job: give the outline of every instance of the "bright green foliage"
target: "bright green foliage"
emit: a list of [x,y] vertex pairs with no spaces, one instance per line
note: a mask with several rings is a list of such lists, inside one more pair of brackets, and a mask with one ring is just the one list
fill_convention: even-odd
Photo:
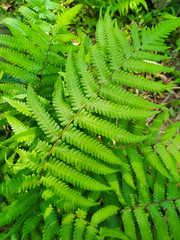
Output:
[[[177,128],[178,124],[173,125],[159,138],[158,133],[165,116],[154,110],[163,107],[134,94],[134,87],[142,91],[162,92],[170,89],[172,85],[163,85],[160,81],[156,82],[145,77],[145,73],[157,74],[163,71],[171,72],[174,68],[168,68],[157,62],[169,58],[162,54],[156,55],[152,50],[161,52],[165,50],[164,38],[180,25],[178,18],[160,24],[153,29],[143,30],[140,36],[135,24],[132,30],[132,41],[128,40],[115,21],[112,21],[107,12],[104,19],[100,16],[96,32],[96,44],[91,44],[86,35],[80,47],[75,47],[70,43],[65,46],[64,41],[72,40],[72,35],[66,30],[73,18],[80,9],[79,5],[65,12],[56,15],[54,9],[62,9],[59,4],[49,1],[42,1],[46,4],[41,8],[40,1],[28,0],[28,6],[23,6],[20,10],[27,20],[28,24],[15,20],[8,19],[4,21],[13,33],[13,37],[0,36],[0,42],[5,44],[9,48],[1,48],[0,54],[11,63],[0,63],[3,71],[21,79],[25,84],[0,83],[2,117],[0,121],[5,125],[11,125],[10,137],[2,139],[0,146],[0,162],[1,168],[0,189],[1,210],[0,215],[0,226],[3,230],[1,235],[2,239],[37,239],[48,240],[59,239],[63,240],[122,239],[180,239],[180,225],[178,217],[180,209],[180,195],[178,184],[180,179],[178,169],[179,157]],[[150,126],[146,127],[146,118],[158,114]],[[68,56],[66,60],[66,50]]]

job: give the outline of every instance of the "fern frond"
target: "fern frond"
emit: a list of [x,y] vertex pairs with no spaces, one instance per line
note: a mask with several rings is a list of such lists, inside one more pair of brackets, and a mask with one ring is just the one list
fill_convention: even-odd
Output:
[[63,12],[63,13],[58,16],[57,24],[55,26],[56,31],[68,26],[79,12],[82,7],[82,6],[83,5],[79,4],[77,5],[72,8],[68,10]]
[[42,177],[41,180],[44,186],[53,190],[60,198],[64,198],[72,203],[73,205],[78,206],[90,207],[93,206],[100,204],[98,203],[93,202],[95,201],[89,200],[87,199],[82,196],[80,192],[74,189],[72,189],[67,185],[65,183],[54,177]]
[[18,100],[14,100],[6,97],[3,97],[4,100],[6,100],[4,101],[8,103],[19,112],[27,116],[32,116],[32,114],[29,110],[27,105],[25,105],[27,104],[23,102]]
[[7,93],[14,95],[19,94],[26,94],[26,90],[25,87],[19,84],[15,84],[11,83],[13,84],[8,83],[4,83],[2,84],[1,82],[0,86],[0,90]]
[[[133,46],[135,50],[138,50],[139,49],[141,45],[140,38],[137,25],[135,22],[132,27],[132,34]],[[139,52],[135,51],[135,53],[133,55]]]
[[143,51],[135,51],[133,54],[133,58],[137,60],[142,60],[152,62],[158,61],[162,61],[170,58],[166,55],[162,55],[149,52]]
[[89,136],[83,132],[78,130],[77,128],[70,126],[70,128],[68,128],[66,132],[65,131],[62,137],[62,140],[74,146],[75,146],[84,152],[90,154],[95,157],[100,159],[101,160],[110,164],[119,165],[121,165],[121,163],[119,159],[114,155],[112,151],[107,148],[97,140]]
[[124,197],[123,199],[122,190],[121,192],[119,181],[116,173],[114,173],[106,175],[106,178],[108,182],[112,189],[113,190],[114,190],[118,198],[120,203],[124,204],[125,202]]
[[75,218],[74,214],[68,213],[70,214],[65,214],[63,217],[62,221],[61,230],[60,229],[61,233],[61,238],[62,240],[69,239],[73,239],[73,230],[74,216]]
[[163,217],[163,216],[162,212],[161,212],[159,207],[156,205],[149,205],[148,208],[148,210],[152,218],[156,228],[157,233],[157,237],[158,239],[162,239],[169,240],[168,233],[168,228],[166,223]]
[[145,72],[154,73],[169,72],[173,72],[174,70],[174,68],[170,68],[163,66],[160,64],[154,62],[150,62],[146,60],[142,61],[133,59],[128,59],[124,62],[123,67],[123,69],[126,71],[130,71]]
[[175,159],[177,163],[180,163],[180,153],[178,147],[174,144],[169,144],[167,148],[168,151],[172,154]]
[[[122,212],[122,217],[123,225],[125,230],[125,234],[131,239],[137,240],[135,239],[137,239],[136,236],[136,231],[133,217],[132,212],[131,210],[126,210]],[[132,227],[129,227],[130,226]]]
[[142,146],[141,149],[141,151],[146,160],[156,169],[163,175],[169,178],[171,178],[166,168],[161,160],[153,150],[151,146]]
[[73,240],[84,240],[84,236],[86,225],[87,224],[85,220],[80,218],[76,218],[75,220],[74,227]]
[[147,186],[146,176],[143,168],[143,164],[142,159],[138,153],[137,149],[134,147],[127,147],[126,149],[128,156],[130,160],[131,165],[133,170],[134,171],[137,178],[140,182],[143,185]]
[[94,213],[92,216],[91,220],[91,224],[96,227],[99,225],[97,224],[99,224],[105,220],[109,217],[115,214],[117,214],[117,211],[120,209],[116,206],[112,205],[107,205],[109,206],[104,206],[106,207],[102,208]]
[[35,74],[31,73],[28,72],[18,67],[10,65],[10,64],[2,62],[0,62],[0,66],[1,70],[2,70],[8,74],[18,78],[28,83],[33,83],[36,87],[38,84],[39,80],[37,76]]
[[124,118],[125,119],[137,119],[146,118],[150,116],[158,113],[157,111],[155,112],[151,112],[147,111],[139,110],[139,114],[137,116],[137,109],[126,106],[122,106],[118,104],[114,103],[110,101],[107,101],[103,99],[97,98],[97,99],[90,101],[86,106],[87,110],[89,110],[89,111],[93,109],[93,111],[101,115],[101,114],[106,116],[118,119]]
[[65,164],[53,159],[46,164],[45,169],[46,170],[52,174],[52,175],[57,177],[68,183],[72,183],[75,186],[79,187],[83,189],[94,191],[102,191],[109,190],[111,189],[107,186],[103,184],[102,184],[89,176],[86,175],[75,169],[74,169],[66,164]]
[[30,128],[25,131],[18,133],[10,138],[6,140],[3,142],[2,143],[3,145],[12,144],[14,146],[19,144],[17,143],[21,143],[23,142],[27,143],[32,142],[39,137],[43,135],[42,134],[41,130],[35,127],[34,128]]
[[112,139],[119,142],[119,141],[128,142],[138,142],[143,140],[146,139],[147,136],[136,136],[130,133],[123,129],[118,128],[117,126],[105,120],[99,119],[99,118],[89,114],[86,112],[84,112],[84,114],[79,115],[74,121],[75,126],[79,125],[79,127],[88,129],[89,130],[95,133],[106,137],[107,138]]
[[162,203],[163,208],[165,209],[167,218],[168,220],[168,224],[172,233],[173,233],[174,239],[177,239],[178,240],[180,236],[180,222],[179,217],[177,213],[173,202],[171,200],[170,202],[166,202]]
[[0,214],[0,226],[4,226],[4,225],[9,223],[13,221],[15,219],[20,215],[24,213],[30,205],[35,204],[38,198],[38,192],[34,190],[32,190],[19,197],[19,199],[13,202],[12,205],[8,206],[6,209],[6,210],[1,213]]
[[38,177],[34,175],[30,175],[26,176],[27,175],[23,175],[20,177],[15,177],[13,178],[9,181],[5,183],[1,183],[0,186],[0,193],[4,195],[15,194],[23,192],[27,191],[25,190],[33,189],[40,185],[38,181]]
[[84,96],[80,87],[80,82],[78,77],[77,72],[73,63],[72,53],[69,53],[69,55],[68,59],[66,63],[66,74],[65,79],[67,83],[67,91],[70,97],[71,103],[72,106],[74,110],[78,110],[79,109],[85,104],[86,100]]
[[114,229],[102,227],[100,229],[100,233],[101,237],[109,237],[117,239],[127,240],[129,239],[123,232],[118,229]]
[[74,114],[70,107],[69,106],[64,100],[63,95],[63,87],[61,78],[59,77],[55,84],[55,88],[54,92],[53,103],[55,109],[59,120],[61,122],[62,126],[67,124],[74,116]]
[[48,228],[53,234],[59,234],[60,230],[60,226],[58,221],[57,214],[55,210],[51,204],[49,204],[45,209],[44,214],[43,218],[44,217],[45,224]]
[[176,122],[172,124],[166,129],[165,133],[163,133],[163,134],[159,139],[159,141],[165,143],[169,143],[174,136],[178,130],[180,126],[180,122]]
[[141,235],[143,240],[151,240],[153,239],[152,234],[150,229],[150,225],[146,214],[144,210],[145,209],[138,208],[134,210],[135,215],[138,223]]
[[119,28],[117,24],[117,22],[114,29],[114,30],[116,38],[116,40],[120,49],[122,49],[122,50],[124,54],[127,59],[132,56],[132,50],[131,46],[129,42],[122,31]]
[[98,82],[102,84],[103,83],[104,83],[110,78],[111,74],[109,70],[103,57],[104,57],[101,52],[97,45],[95,45],[90,48],[90,57],[93,65],[96,70],[97,70]]
[[34,215],[27,218],[23,225],[23,230],[22,228],[23,234],[23,238],[38,226],[39,222],[42,220],[42,216],[40,214],[38,215],[35,211],[35,217]]
[[157,152],[161,158],[164,163],[166,167],[171,173],[175,178],[175,179],[179,179],[179,175],[176,163],[169,153],[167,151],[164,145],[159,143],[154,146],[154,147]]
[[115,102],[120,103],[124,105],[128,105],[133,107],[135,108],[139,107],[138,108],[146,109],[144,110],[154,109],[160,106],[152,102],[150,102],[140,97],[135,95],[132,93],[122,89],[122,88],[117,86],[110,83],[108,83],[101,89],[99,93],[100,97],[104,97],[108,100]]
[[17,134],[25,131],[29,128],[20,121],[16,118],[9,115],[8,115],[6,116],[5,116],[10,125],[12,129],[15,133],[16,134]]
[[148,7],[147,4],[145,0],[118,0],[119,7],[119,11],[120,15],[126,15],[128,13],[129,9],[129,8],[135,11],[136,11],[139,5],[142,4],[147,11]]
[[115,83],[131,87],[137,88],[141,90],[157,92],[165,91],[169,87],[166,85],[161,84],[163,83],[157,82],[153,82],[148,80],[142,76],[140,76],[134,75],[124,71],[118,70],[112,80],[113,83]]
[[167,49],[168,48],[164,43],[164,38],[168,36],[173,30],[180,26],[180,19],[178,18],[174,18],[176,19],[169,20],[162,22],[155,27],[150,29],[148,28],[147,30],[143,29],[142,34],[142,44],[141,48],[142,50],[157,51],[163,51]]
[[98,174],[107,174],[116,171],[115,169],[111,168],[108,166],[97,160],[92,157],[89,158],[88,156],[75,149],[71,148],[73,147],[68,147],[68,145],[59,145],[53,149],[52,155],[72,165],[74,165],[83,169],[87,169],[85,170],[90,171],[97,173]]
[[83,88],[84,92],[85,93],[87,97],[92,97],[95,92],[97,92],[98,88],[98,86],[93,76],[92,72],[88,70],[88,66],[85,61],[85,55],[84,48],[82,45],[80,49],[79,49],[77,61],[77,66],[80,72],[81,76],[80,81],[81,79],[81,84]]
[[30,87],[29,86],[28,93],[28,103],[35,118],[36,120],[37,118],[38,123],[47,136],[53,140],[56,140],[58,137],[60,133],[60,129],[57,123],[51,118],[50,114],[46,112],[43,106],[38,99],[36,94],[32,88]]

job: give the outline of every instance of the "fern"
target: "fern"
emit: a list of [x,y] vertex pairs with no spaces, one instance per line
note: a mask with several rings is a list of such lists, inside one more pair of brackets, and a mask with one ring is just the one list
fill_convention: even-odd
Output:
[[[74,47],[70,42],[75,36],[68,31],[68,26],[81,8],[80,4],[67,11],[60,5],[51,1],[43,1],[27,0],[28,4],[19,10],[27,20],[23,23],[18,20],[7,19],[3,21],[12,31],[13,36],[0,36],[0,42],[7,47],[0,48],[0,55],[9,62],[1,62],[0,66],[4,72],[25,81],[23,84],[5,83],[0,83],[2,116],[1,120],[5,126],[10,125],[11,129],[8,138],[4,137],[1,142],[0,157],[1,172],[0,197],[3,201],[0,216],[0,225],[3,230],[2,234],[3,239],[41,239],[45,240],[58,239],[126,239],[179,239],[180,231],[178,215],[180,210],[179,190],[178,186],[179,178],[178,166],[179,160],[179,150],[177,130],[179,123],[172,124],[163,135],[159,137],[159,131],[165,118],[164,114],[159,114],[163,105],[156,104],[134,94],[134,87],[141,91],[162,92],[171,88],[171,84],[166,86],[159,81],[149,80],[144,73],[172,72],[174,70],[156,62],[168,59],[166,55],[160,53],[167,49],[164,43],[164,38],[180,25],[178,18],[161,23],[152,29],[142,30],[142,34],[138,32],[136,24],[132,29],[132,41],[128,40],[115,21],[112,21],[107,11],[104,20],[101,14],[96,31],[96,44],[92,44],[85,35],[79,47]],[[146,127],[146,118],[157,115],[150,126]],[[54,10],[55,8],[59,10],[57,15]],[[67,46],[62,42],[69,41]],[[157,50],[160,54],[152,53]]]

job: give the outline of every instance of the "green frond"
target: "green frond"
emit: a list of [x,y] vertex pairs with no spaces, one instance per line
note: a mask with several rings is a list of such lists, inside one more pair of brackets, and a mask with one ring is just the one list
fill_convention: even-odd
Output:
[[129,9],[136,11],[138,8],[138,6],[142,4],[147,11],[148,9],[148,8],[147,4],[145,0],[118,0],[119,7],[119,11],[120,15],[126,15],[129,11]]
[[36,94],[32,88],[30,86],[28,89],[28,104],[35,118],[42,129],[48,137],[52,139],[52,141],[56,140],[58,137],[61,131],[57,123],[51,117],[49,113],[45,111],[44,107],[43,106],[39,100]]
[[8,103],[19,112],[27,116],[32,116],[32,114],[29,110],[28,107],[25,102],[23,102],[18,100],[14,100],[11,98],[12,99],[5,97],[2,98],[6,101],[4,102],[7,102]]
[[30,128],[25,131],[17,133],[17,134],[12,136],[12,137],[8,139],[1,143],[6,146],[7,145],[9,144],[13,146],[18,145],[18,143],[22,143],[23,142],[27,143],[32,142],[39,137],[43,135],[42,134],[41,130],[35,127],[34,128]]
[[19,197],[19,199],[13,202],[12,205],[8,206],[4,211],[0,213],[0,226],[4,226],[4,225],[9,223],[11,222],[26,211],[28,210],[26,209],[30,207],[28,206],[35,204],[38,198],[38,192],[34,190],[32,190]]
[[80,218],[76,218],[75,220],[74,227],[73,240],[84,240],[84,236],[85,230],[87,224],[85,220]]
[[135,108],[139,108],[147,110],[154,109],[160,106],[152,102],[146,100],[132,93],[122,89],[122,88],[117,86],[110,83],[108,83],[101,89],[99,93],[100,97],[105,97],[106,99],[111,101],[114,102],[120,103],[124,105],[128,105]]
[[97,240],[95,239],[100,240],[98,237],[98,230],[92,226],[90,225],[89,225],[86,227],[86,231],[84,240]]
[[148,210],[153,220],[153,222],[156,228],[157,234],[157,239],[160,239],[169,240],[168,233],[168,227],[163,217],[163,216],[162,212],[161,212],[159,207],[156,205],[149,205],[148,208]]
[[33,171],[35,171],[37,175],[38,174],[42,172],[42,170],[44,163],[44,159],[34,151],[33,150],[30,154],[30,152],[25,152],[27,151],[21,150],[20,149],[15,151],[19,154],[20,160],[22,162],[21,166],[25,168],[27,167]]
[[73,239],[73,232],[74,216],[75,218],[74,214],[68,213],[70,214],[65,214],[63,217],[61,227],[60,233],[61,237],[62,240],[68,240]]
[[176,208],[174,204],[174,202],[170,201],[171,202],[166,202],[162,203],[162,205],[165,211],[166,211],[166,215],[167,217],[168,223],[170,230],[171,231],[173,235],[175,240],[180,238],[180,223],[179,216],[175,208]]
[[159,141],[165,143],[169,143],[174,136],[178,130],[180,126],[180,122],[176,122],[172,124],[166,129],[165,133],[163,133],[163,134],[159,139]]
[[117,214],[117,213],[119,209],[117,206],[111,205],[107,205],[109,206],[106,206],[95,212],[92,216],[91,220],[91,224],[95,227],[97,227],[100,223],[104,221],[111,216],[115,214]]
[[158,173],[155,180],[153,195],[154,199],[155,202],[162,201],[164,199],[165,191],[165,177]]
[[164,176],[169,177],[167,178],[171,178],[171,177],[168,172],[166,168],[161,160],[154,151],[151,146],[141,146],[141,152],[145,158],[149,163],[151,165],[160,173]]
[[[40,60],[42,56],[41,57],[41,52],[37,47],[33,46],[32,42],[24,36],[21,34],[19,34],[19,35],[15,37],[7,35],[0,35],[0,43],[7,46],[13,48],[11,49],[15,49],[19,51],[26,51],[31,54],[32,54],[35,59]],[[18,38],[18,43],[17,41]],[[20,41],[20,45],[19,43]]]
[[154,82],[147,79],[142,76],[134,75],[124,71],[120,70],[119,69],[113,77],[111,82],[119,84],[134,88],[137,88],[141,90],[156,92],[160,92],[164,91],[169,87],[166,85],[161,84],[163,83],[158,82]]
[[42,217],[39,213],[38,216],[36,212],[35,211],[34,215],[27,218],[23,225],[23,229],[22,230],[23,234],[23,238],[38,226],[39,223],[42,219]]
[[108,237],[114,238],[117,239],[127,240],[129,239],[123,232],[118,229],[115,229],[102,227],[100,229],[100,234],[103,238]]
[[150,224],[148,220],[148,218],[143,208],[138,208],[134,210],[134,213],[138,223],[141,235],[143,240],[153,240],[152,234],[150,228]]
[[122,213],[122,219],[125,232],[125,234],[130,238],[128,239],[132,239],[136,240],[137,239],[136,235],[136,231],[133,217],[132,212],[131,210],[124,210]]
[[1,83],[0,86],[0,91],[7,93],[9,93],[9,94],[14,96],[15,95],[22,94],[26,94],[26,90],[25,87],[19,84],[7,83]]
[[102,53],[98,47],[98,45],[93,45],[90,49],[90,58],[94,68],[96,69],[97,73],[98,81],[100,84],[104,83],[110,78],[111,74],[107,66],[103,55],[102,54]]
[[53,159],[46,164],[45,169],[46,170],[54,176],[58,177],[59,178],[68,183],[72,183],[75,186],[79,187],[83,189],[94,191],[102,191],[109,190],[111,189],[107,186],[103,184],[102,184],[89,176],[82,173],[73,168],[68,165]]
[[2,48],[1,46],[0,51],[0,56],[7,60],[8,61],[19,67],[22,67],[23,69],[33,73],[39,74],[40,75],[42,67],[42,65],[41,63],[37,63],[30,59],[29,56],[28,56],[24,54],[18,52],[20,51],[9,49],[11,48]]
[[59,76],[57,81],[56,81],[54,89],[53,104],[57,114],[58,118],[61,123],[62,126],[67,124],[74,116],[74,114],[69,105],[65,102],[64,97],[63,86],[62,81],[60,76]]
[[162,65],[155,62],[151,62],[147,60],[143,60],[143,61],[130,58],[131,59],[127,59],[123,64],[123,69],[126,71],[132,71],[143,72],[154,73],[169,72],[173,72],[174,70],[174,68],[170,68],[163,66]]
[[41,239],[46,240],[53,240],[54,234],[50,231],[46,225],[45,225],[43,229],[43,237],[42,235],[43,238]]
[[153,111],[153,112],[142,110],[138,110],[139,114],[137,116],[137,109],[128,106],[124,106],[117,104],[119,103],[113,103],[113,102],[98,98],[96,99],[91,101],[86,105],[86,109],[90,111],[93,109],[94,112],[105,116],[114,118],[118,119],[122,119],[121,118],[130,120],[131,119],[139,119],[146,118],[150,116],[158,113],[157,111]]
[[146,176],[143,166],[143,161],[141,156],[139,155],[137,150],[136,147],[127,147],[126,149],[128,157],[129,157],[132,168],[135,173],[135,174],[137,178],[141,184],[147,186]]
[[113,23],[107,28],[106,32],[107,50],[110,60],[110,67],[112,71],[114,71],[120,67],[122,66],[124,59],[122,51],[118,48],[118,46],[115,35]]
[[93,76],[91,71],[88,70],[88,66],[86,62],[85,61],[85,55],[84,48],[85,47],[81,46],[78,53],[77,62],[77,66],[79,71],[81,75],[80,79],[82,87],[83,87],[84,93],[85,93],[87,97],[92,97],[95,92],[97,92],[98,88],[98,86]]
[[[142,30],[134,23],[131,33],[119,29],[116,21],[110,18],[110,7],[103,18],[101,14],[97,25],[96,36],[92,41],[82,30],[78,30],[78,38],[73,34],[69,26],[81,8],[80,4],[66,11],[65,6],[50,0],[27,0],[25,5],[20,8],[24,21],[8,18],[4,20],[5,25],[9,28],[13,36],[0,35],[0,56],[4,60],[0,62],[1,73],[0,122],[1,143],[0,158],[0,223],[3,239],[44,240],[59,239],[63,240],[142,239],[169,239],[180,240],[180,222],[178,216],[180,210],[179,189],[179,136],[178,131],[179,123],[174,123],[160,136],[162,123],[167,117],[166,111],[158,116],[156,109],[164,111],[163,104],[156,104],[147,100],[147,94],[141,91],[152,93],[162,92],[171,88],[172,84],[167,85],[157,80],[159,72],[171,72],[175,69],[163,66],[162,62],[170,57],[161,54],[166,48],[164,40],[172,30],[180,25],[179,17],[163,22],[151,29]],[[145,0],[118,0],[119,5],[124,5],[124,13],[130,9],[135,10],[140,3],[146,7]],[[150,127],[147,123],[147,117],[157,114]],[[73,40],[79,41],[80,45],[74,44]]]
[[102,11],[100,11],[99,17],[96,27],[96,31],[95,35],[96,35],[97,42],[103,54],[104,53],[106,52],[106,39],[105,30],[106,26],[103,20],[102,13]]
[[68,128],[66,132],[65,131],[62,137],[62,140],[65,141],[70,144],[77,147],[78,148],[82,151],[86,153],[90,154],[95,157],[107,163],[117,165],[121,165],[121,161],[115,156],[111,150],[106,147],[97,140],[96,139],[89,136],[83,132],[78,130],[77,128],[70,126],[72,127]]
[[172,154],[175,159],[177,163],[180,163],[180,152],[178,148],[175,144],[170,144],[167,146],[167,150]]
[[12,116],[8,115],[7,114],[6,118],[10,125],[12,129],[15,133],[16,134],[17,134],[25,131],[29,128],[25,125],[20,121],[16,118]]
[[0,60],[0,66],[1,70],[2,70],[8,74],[15,77],[20,79],[26,82],[27,83],[33,83],[36,87],[38,84],[39,80],[37,76],[35,74],[28,72],[27,71],[20,68],[7,63],[1,62]]
[[114,29],[114,31],[115,35],[117,43],[118,43],[118,48],[119,46],[120,50],[121,48],[124,54],[127,59],[132,56],[133,53],[132,50],[131,46],[129,42],[122,31],[119,28],[117,24],[117,22]]
[[163,144],[159,143],[155,145],[154,148],[157,152],[164,163],[166,167],[170,172],[173,177],[178,180],[179,179],[179,175],[177,165],[173,158],[171,156],[166,149],[166,148]]
[[82,7],[82,5],[81,4],[77,4],[77,5],[68,10],[66,10],[61,14],[58,16],[57,25],[56,23],[55,28],[56,32],[61,29],[65,27],[69,27],[68,26],[79,12]]
[[[138,50],[139,49],[141,45],[140,38],[137,25],[135,22],[132,27],[132,34],[133,46],[135,50]],[[137,53],[139,53],[135,51],[135,54],[134,52],[133,56]]]
[[142,50],[155,51],[163,51],[167,49],[168,48],[164,43],[164,38],[165,38],[175,29],[180,26],[180,20],[179,18],[175,18],[173,19],[161,22],[155,27],[150,29],[148,28],[146,31],[145,27],[142,32],[142,44],[141,48]]
[[86,99],[83,94],[81,89],[80,84],[79,78],[75,67],[73,62],[72,53],[69,53],[69,55],[66,64],[66,73],[65,78],[67,85],[67,91],[69,95],[71,102],[71,104],[74,110],[78,110],[79,109],[85,104],[86,100]]
[[64,144],[65,145],[59,145],[53,149],[52,155],[55,156],[60,159],[69,164],[74,165],[78,168],[80,168],[85,169],[85,170],[94,172],[98,174],[106,174],[114,172],[116,170],[106,165],[94,158],[84,154],[81,152],[69,146]]
[[38,180],[38,176],[35,176],[33,173],[32,175],[25,176],[27,175],[23,175],[20,177],[15,177],[10,180],[11,181],[5,182],[0,184],[0,193],[4,195],[16,194],[18,193],[25,192],[30,189],[33,189],[40,185]]
[[86,198],[82,196],[80,192],[76,190],[71,188],[66,184],[58,179],[50,176],[51,177],[42,177],[41,180],[44,186],[45,186],[49,189],[52,189],[54,193],[55,192],[58,197],[63,198],[72,203],[73,205],[78,206],[90,207],[93,206],[97,205],[100,203],[95,203],[94,201],[86,199]]
[[161,61],[169,59],[170,58],[166,55],[162,55],[149,52],[143,51],[135,51],[133,54],[133,58],[137,60],[143,60],[151,62],[151,61],[153,62],[157,61]]
[[85,114],[80,114],[75,118],[74,123],[76,127],[78,125],[79,127],[87,129],[95,133],[106,137],[107,138],[112,139],[119,142],[119,141],[128,142],[138,142],[143,140],[147,138],[147,136],[136,136],[130,133],[125,130],[120,128],[113,124],[112,123],[89,114],[86,112],[83,113]]
[[118,177],[116,173],[114,173],[106,175],[106,178],[108,182],[111,187],[112,190],[114,190],[118,198],[120,203],[123,204],[125,204],[125,200],[124,200],[121,189],[120,190],[120,185]]
[[51,204],[49,204],[45,209],[43,216],[45,223],[45,224],[48,228],[53,234],[59,234],[60,232],[60,223],[59,225],[57,214],[55,210]]

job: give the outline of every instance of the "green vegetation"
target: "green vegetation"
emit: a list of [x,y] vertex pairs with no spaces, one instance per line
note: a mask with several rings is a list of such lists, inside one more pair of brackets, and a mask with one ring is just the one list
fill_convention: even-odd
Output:
[[[179,146],[180,135],[178,131],[180,122],[174,120],[172,124],[166,125],[167,121],[177,114],[177,101],[172,100],[171,110],[165,103],[173,91],[176,91],[179,75],[178,66],[172,66],[171,57],[178,58],[179,42],[177,34],[180,22],[174,1],[162,13],[158,9],[147,12],[150,7],[145,0],[137,1],[96,1],[67,1],[61,4],[57,1],[43,0],[28,0],[24,2],[18,1],[9,2],[15,8],[14,13],[4,13],[7,17],[2,20],[2,27],[5,31],[0,37],[0,66],[1,72],[0,79],[0,231],[0,239],[17,240],[72,240],[105,240],[116,239],[135,240],[160,239],[180,239],[180,206],[179,169],[180,159]],[[165,96],[163,101],[152,101],[149,96]],[[92,25],[82,21],[86,19],[95,19]],[[157,18],[152,23],[152,15],[158,12]],[[94,30],[97,13],[99,17]],[[20,6],[17,15],[16,6]],[[101,5],[107,9],[105,13]]]

